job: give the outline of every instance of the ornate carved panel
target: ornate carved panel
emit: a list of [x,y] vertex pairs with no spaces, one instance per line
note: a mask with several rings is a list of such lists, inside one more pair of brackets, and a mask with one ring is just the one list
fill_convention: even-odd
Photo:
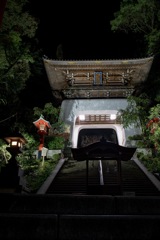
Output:
[[101,98],[126,97],[131,94],[136,86],[146,80],[151,67],[153,60],[153,56],[148,58],[139,59],[117,60],[107,60],[99,61],[95,60],[79,61],[60,61],[54,60],[44,59],[44,64],[48,78],[53,94],[59,98],[59,96],[66,98]]

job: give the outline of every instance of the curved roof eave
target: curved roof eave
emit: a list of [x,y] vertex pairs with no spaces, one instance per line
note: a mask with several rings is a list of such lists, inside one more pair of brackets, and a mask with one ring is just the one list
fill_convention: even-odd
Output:
[[67,77],[68,72],[72,74],[79,71],[89,72],[93,74],[96,71],[108,72],[112,75],[116,75],[118,71],[121,71],[121,74],[126,73],[131,70],[132,72],[132,82],[133,86],[140,83],[145,81],[147,79],[154,57],[153,55],[152,57],[140,58],[132,59],[98,60],[55,60],[46,58],[43,58],[44,65],[50,85],[52,90],[56,90],[60,91],[64,89],[68,88],[68,84],[66,80],[66,75]]

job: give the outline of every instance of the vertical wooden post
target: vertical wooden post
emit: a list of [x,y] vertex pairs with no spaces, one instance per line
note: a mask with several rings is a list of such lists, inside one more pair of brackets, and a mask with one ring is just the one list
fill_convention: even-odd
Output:
[[88,161],[90,160],[86,160],[86,190],[88,194],[88,177],[89,173],[88,175],[89,168],[88,170],[89,166],[88,168]]

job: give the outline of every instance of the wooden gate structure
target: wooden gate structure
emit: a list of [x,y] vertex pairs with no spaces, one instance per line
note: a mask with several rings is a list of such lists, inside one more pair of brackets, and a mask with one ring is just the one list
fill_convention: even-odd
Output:
[[54,60],[46,58],[43,59],[44,64],[53,95],[57,100],[62,101],[65,99],[84,99],[117,98],[125,98],[132,94],[135,89],[143,82],[147,79],[154,57],[149,57],[147,58],[134,59],[114,60],[85,60],[83,61],[79,60],[75,61],[67,60],[66,61],[60,60]]
[[[74,61],[52,60],[45,58],[43,60],[46,71],[53,95],[60,103],[67,99],[98,99],[117,99],[117,100],[126,98],[134,93],[134,92],[142,83],[146,81],[152,65],[153,57],[147,57],[149,58],[137,59],[113,60],[96,60]],[[131,159],[136,150],[136,147],[130,147],[120,146],[118,143],[104,142],[99,141],[84,147],[71,147],[73,158],[78,161],[86,161],[86,178],[87,190],[88,188],[88,162],[91,160],[95,160],[99,159],[104,160],[116,160],[117,162],[118,169],[119,189],[121,189],[121,161],[126,161]],[[110,120],[106,119],[106,113],[104,123],[109,124]],[[95,116],[90,116],[95,119],[98,116],[96,112]],[[100,114],[100,118],[105,117]],[[94,122],[89,121],[91,125]]]

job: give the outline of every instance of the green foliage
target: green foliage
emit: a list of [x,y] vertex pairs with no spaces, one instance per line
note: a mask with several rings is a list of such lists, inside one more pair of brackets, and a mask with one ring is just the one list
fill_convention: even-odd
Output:
[[33,155],[35,151],[36,150],[39,143],[33,136],[28,134],[29,133],[23,133],[23,135],[27,142],[24,146],[22,150],[23,150],[22,153],[21,153],[17,156],[17,160],[19,164],[22,169],[26,170],[26,174],[27,172],[27,170],[37,168],[38,164],[37,160],[33,161]]
[[42,158],[39,159],[35,158],[34,153],[39,143],[33,136],[26,133],[23,133],[23,135],[27,141],[26,145],[25,145],[22,153],[17,156],[17,160],[22,170],[24,170],[24,177],[26,180],[27,184],[26,188],[27,187],[30,192],[34,192],[38,190],[42,184],[50,174],[58,162],[60,158],[60,155],[58,154],[53,155],[53,157],[49,159],[45,159],[43,166],[42,163]]
[[150,120],[156,117],[159,117],[160,115],[160,103],[159,103],[154,106],[150,108],[149,113],[148,119]]
[[51,126],[52,124],[56,124],[59,120],[60,106],[59,108],[54,107],[52,103],[47,103],[45,104],[43,109],[38,107],[34,107],[34,116],[38,118],[42,115],[43,115],[46,120],[50,122]]
[[[27,182],[27,186],[32,192],[37,190],[46,179],[55,166],[59,160],[61,155],[57,154],[53,155],[53,157],[54,158],[45,160],[43,166],[42,165],[42,159],[35,159],[33,155],[39,144],[39,137],[37,132],[35,136],[28,133],[25,132],[25,131],[21,134],[26,138],[27,142],[24,147],[22,153],[18,155],[17,159],[21,168],[23,169],[25,174],[25,178]],[[51,119],[51,123],[57,120],[59,115],[59,109],[54,108],[52,104],[48,103],[44,105],[44,109],[43,109],[36,107],[34,109],[34,117],[35,115],[38,119],[42,113],[47,117],[50,121]],[[65,140],[63,137],[59,136],[46,136],[45,139],[45,147],[46,147],[51,150],[54,149],[63,149]],[[37,136],[37,138],[34,137]]]
[[[31,38],[35,37],[36,32],[38,24],[34,18],[30,15],[25,7],[28,1],[25,0],[23,1],[8,0],[4,13],[2,26],[0,30],[0,63],[0,85],[2,89],[7,90],[7,94],[16,94],[24,88],[26,80],[30,77],[30,63],[34,62],[31,50]],[[8,97],[7,96],[3,96],[4,99]]]
[[64,147],[65,142],[64,137],[60,136],[54,136],[50,137],[47,137],[46,140],[45,145],[46,143],[47,148],[52,149],[50,150],[55,149],[63,149]]
[[131,136],[128,137],[129,140],[142,140],[143,139],[142,135],[138,134]]
[[5,144],[3,140],[0,139],[0,169],[2,166],[6,166],[5,165],[11,157],[11,154],[6,150],[7,144]]
[[24,177],[26,181],[26,188],[27,188],[29,192],[33,193],[37,191],[41,186],[54,169],[60,158],[58,154],[56,155],[54,155],[52,159],[49,159],[45,160],[43,166],[42,163],[42,159],[34,159],[32,155],[32,157],[20,158],[18,158],[19,163],[21,167],[24,171]]
[[144,165],[148,170],[149,171],[153,173],[160,173],[160,155],[155,156],[157,157],[153,156],[153,154],[151,152],[147,154],[142,153],[144,152],[139,152],[137,155],[138,158]]
[[[154,123],[149,126],[147,125],[148,126],[148,130],[149,134],[148,135],[151,142],[152,142],[153,146],[155,146],[156,150],[156,154],[159,154],[160,156],[160,120],[156,123]],[[148,120],[149,118],[148,122],[153,119],[156,118],[160,118],[160,105],[159,103],[154,106],[155,107],[150,108],[149,114],[148,116]]]
[[46,103],[43,109],[38,107],[35,107],[34,110],[34,116],[38,118],[41,116],[39,115],[43,115],[45,120],[49,121],[49,122],[51,126],[50,132],[51,136],[47,136],[45,139],[45,146],[51,150],[52,149],[62,149],[64,148],[65,140],[60,134],[64,132],[65,125],[64,124],[61,120],[59,116],[60,110],[60,108],[56,108],[51,104],[53,103]]
[[25,132],[22,133],[24,134],[22,134],[26,140],[27,141],[23,148],[23,150],[21,154],[20,153],[19,158],[23,158],[22,159],[26,156],[30,157],[32,156],[34,151],[36,150],[38,145],[39,145],[39,141],[38,139],[34,139],[36,138],[32,135]]
[[139,1],[131,0],[121,0],[120,10],[114,14],[114,19],[110,21],[112,31],[120,31],[126,33],[132,32],[133,33],[138,34],[136,33],[141,34],[143,46],[144,45],[146,44],[146,53],[151,54],[155,54],[159,52],[160,34],[160,5],[159,0],[137,0]]
[[[152,151],[151,151],[147,154],[142,153],[144,152],[138,152],[137,156],[139,160],[143,163],[150,172],[153,172],[160,173],[160,122],[153,122],[152,120],[156,118],[157,119],[159,118],[160,114],[160,104],[157,104],[149,110],[147,119],[148,123],[146,126],[146,139],[143,140],[144,144],[143,148],[151,147]],[[147,145],[148,142],[151,145]],[[151,121],[151,125],[150,123]]]
[[137,135],[129,136],[129,140],[138,140],[137,147],[140,148],[151,148],[152,150],[147,154],[142,152],[138,152],[137,155],[138,159],[145,165],[148,170],[152,172],[156,172],[160,173],[160,121],[157,122],[152,124],[149,124],[150,121],[155,118],[158,119],[160,116],[160,105],[159,103],[152,107],[150,107],[150,101],[147,95],[143,93],[139,97],[131,96],[128,99],[128,105],[126,109],[124,110],[120,110],[120,113],[124,127],[130,127],[128,126],[133,125],[136,127],[141,127],[142,131],[142,135]]
[[[42,113],[47,120],[51,122],[58,132],[63,130],[63,124],[59,119],[59,109],[53,107],[51,103],[47,103],[43,109],[35,108],[33,111],[24,106],[21,99],[28,82],[30,81],[32,86],[34,85],[38,77],[38,84],[40,83],[39,79],[42,78],[42,72],[41,55],[42,53],[38,46],[38,41],[36,38],[36,32],[38,28],[39,21],[30,14],[30,1],[26,0],[8,0],[6,6],[0,31],[0,113],[1,117],[0,121],[1,125],[1,132],[3,131],[3,127],[12,131],[18,126],[19,129],[27,141],[27,142],[23,148],[23,152],[16,157],[20,165],[24,170],[28,185],[33,191],[45,180],[49,173],[53,168],[58,159],[59,156],[45,162],[44,166],[42,168],[41,160],[33,158],[33,153],[37,148],[39,144],[39,137],[36,131],[34,133],[32,124],[34,120],[33,115],[39,118]],[[0,142],[0,166],[6,163],[10,156],[10,155],[6,149],[6,145]],[[61,137],[60,139],[56,139],[57,143],[53,143],[58,148],[63,146]],[[31,96],[26,96],[24,97],[28,98]]]
[[[30,3],[26,0],[8,0],[4,12],[2,24],[0,30],[0,106],[1,106],[0,110],[1,120],[5,119],[18,112],[20,116],[23,109],[21,105],[20,93],[25,89],[28,80],[31,76],[31,68],[38,51],[36,50],[37,46],[36,32],[38,27],[38,20],[29,14],[30,8]],[[5,125],[9,125],[9,123],[5,121]],[[23,117],[24,120],[24,114]],[[13,126],[13,120],[12,123]]]
[[120,116],[121,116],[124,127],[128,127],[132,125],[134,125],[134,127],[138,127],[142,129],[142,133],[146,131],[146,127],[147,119],[150,103],[150,101],[148,97],[145,93],[143,93],[139,96],[129,96],[127,99],[128,104],[126,108],[127,109],[120,109],[119,112]]

